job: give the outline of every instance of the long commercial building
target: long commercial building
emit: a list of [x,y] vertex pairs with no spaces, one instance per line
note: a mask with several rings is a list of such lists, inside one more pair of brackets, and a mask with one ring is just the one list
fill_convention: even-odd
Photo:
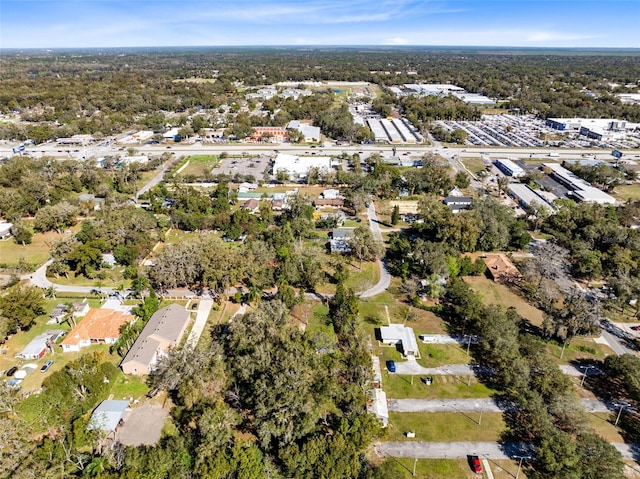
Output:
[[385,119],[368,119],[367,123],[369,127],[374,135],[375,141],[380,142],[388,142],[394,144],[415,144],[423,139],[415,130],[410,123],[405,120],[395,118],[391,120]]
[[588,183],[557,163],[544,163],[543,166],[547,169],[551,170],[551,174],[555,180],[571,190],[570,194],[579,201],[596,203],[601,204],[616,204],[616,199]]
[[512,196],[515,197],[523,208],[528,208],[535,204],[546,209],[551,212],[555,212],[555,208],[542,196],[537,192],[529,187],[528,185],[520,183],[512,183],[508,185],[508,189]]

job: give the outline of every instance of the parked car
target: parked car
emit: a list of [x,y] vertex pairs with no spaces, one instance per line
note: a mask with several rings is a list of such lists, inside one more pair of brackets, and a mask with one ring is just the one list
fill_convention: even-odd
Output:
[[42,367],[41,366],[40,372],[43,373],[49,370],[49,369],[52,365],[54,362],[53,360],[49,360],[47,361],[46,361]]
[[10,377],[13,376],[18,369],[15,365],[14,367],[12,367],[6,372],[6,376]]
[[482,465],[478,456],[474,455],[470,456],[470,463],[471,467],[474,472],[479,474],[483,473],[483,470]]
[[393,373],[396,372],[396,368],[395,361],[391,360],[389,361],[387,361],[387,367],[388,371]]

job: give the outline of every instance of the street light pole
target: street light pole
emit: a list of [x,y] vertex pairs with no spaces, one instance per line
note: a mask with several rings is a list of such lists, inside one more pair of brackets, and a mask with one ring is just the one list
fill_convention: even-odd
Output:
[[585,372],[584,370],[583,376],[581,381],[580,386],[583,387],[584,382],[586,378],[588,371],[590,368],[594,368],[596,366],[589,365],[585,367]]
[[[520,460],[516,476],[515,475],[515,479],[518,479],[521,469],[522,463],[525,458],[527,459],[531,459],[531,457],[529,456],[519,456]],[[517,457],[519,457],[518,456],[514,456]]]
[[622,410],[624,409],[625,405],[626,404],[621,404],[620,407],[619,412],[618,412],[616,420],[614,425],[617,426],[621,416]]

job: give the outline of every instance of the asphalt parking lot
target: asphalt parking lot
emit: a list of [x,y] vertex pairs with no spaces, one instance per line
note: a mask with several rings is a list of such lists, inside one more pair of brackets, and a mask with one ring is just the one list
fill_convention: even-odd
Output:
[[263,155],[264,156],[245,158],[226,158],[221,160],[213,171],[214,174],[221,174],[236,175],[234,174],[250,175],[254,177],[256,182],[263,179],[265,170],[269,167],[270,157]]

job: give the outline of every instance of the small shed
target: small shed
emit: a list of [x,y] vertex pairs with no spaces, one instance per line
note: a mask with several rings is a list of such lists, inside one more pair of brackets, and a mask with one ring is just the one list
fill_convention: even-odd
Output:
[[110,432],[115,432],[119,425],[123,415],[129,404],[129,400],[105,400],[95,409],[89,421],[88,430],[100,430]]

